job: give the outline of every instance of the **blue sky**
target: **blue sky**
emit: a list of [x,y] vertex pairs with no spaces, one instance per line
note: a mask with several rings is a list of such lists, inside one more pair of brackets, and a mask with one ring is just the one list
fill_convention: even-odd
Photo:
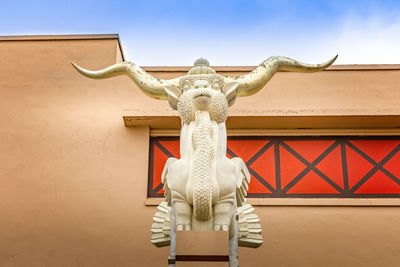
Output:
[[257,65],[269,56],[280,55],[291,57],[309,63],[324,61],[339,53],[337,64],[369,64],[400,63],[400,1],[346,0],[306,1],[274,0],[266,1],[248,0],[180,1],[176,0],[140,1],[92,1],[38,0],[34,1],[0,0],[0,35],[57,34],[119,33],[127,59],[140,65],[191,65],[195,59],[202,56],[208,58],[212,65]]

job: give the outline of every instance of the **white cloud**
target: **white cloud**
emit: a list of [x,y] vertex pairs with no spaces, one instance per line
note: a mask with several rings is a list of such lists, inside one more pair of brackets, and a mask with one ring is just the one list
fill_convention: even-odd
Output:
[[339,34],[338,38],[332,40],[333,45],[338,48],[341,56],[340,63],[347,64],[400,64],[400,19],[391,23],[384,23],[379,19],[372,19],[367,22],[358,22],[345,23],[343,29]]
[[278,34],[269,31],[261,25],[246,32],[233,34],[233,30],[218,35],[188,31],[182,32],[172,31],[161,35],[153,33],[142,35],[140,40],[129,33],[121,35],[127,59],[135,62],[140,65],[190,65],[200,56],[208,58],[212,65],[257,65],[270,56],[279,55],[291,57],[309,63],[323,62],[336,54],[340,54],[336,64],[400,64],[400,19],[389,21],[380,16],[363,19],[348,15],[337,24],[328,29],[320,29],[320,33],[311,35],[306,29],[299,29],[305,32],[293,34],[282,32]]

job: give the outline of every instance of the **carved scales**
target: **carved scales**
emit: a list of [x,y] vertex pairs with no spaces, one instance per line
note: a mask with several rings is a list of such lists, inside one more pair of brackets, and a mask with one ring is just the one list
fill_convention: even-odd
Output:
[[193,207],[194,217],[199,220],[204,221],[210,219],[212,214],[213,176],[215,176],[214,160],[215,158],[214,143],[211,137],[213,129],[208,112],[202,112],[198,111],[195,115],[195,121],[196,125],[192,135],[193,139],[194,156],[193,158],[191,171],[192,173],[194,185],[193,192]]

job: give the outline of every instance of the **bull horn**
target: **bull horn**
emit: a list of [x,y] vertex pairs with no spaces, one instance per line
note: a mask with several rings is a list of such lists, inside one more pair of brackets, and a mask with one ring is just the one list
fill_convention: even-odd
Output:
[[316,72],[321,71],[325,69],[331,65],[336,59],[339,56],[337,55],[325,63],[319,64],[308,64],[302,63],[292,59],[284,57],[271,57],[266,60],[255,69],[249,73],[238,77],[225,77],[225,82],[228,83],[235,82],[239,82],[240,84],[237,89],[237,96],[248,96],[256,93],[263,88],[266,84],[278,70],[292,71],[299,72]]
[[164,100],[169,99],[164,89],[165,86],[179,86],[179,79],[175,79],[167,80],[157,79],[148,73],[138,66],[130,62],[126,62],[118,63],[101,70],[93,71],[85,69],[71,62],[74,68],[83,75],[90,78],[99,79],[103,79],[125,74],[129,76],[144,93],[153,98]]

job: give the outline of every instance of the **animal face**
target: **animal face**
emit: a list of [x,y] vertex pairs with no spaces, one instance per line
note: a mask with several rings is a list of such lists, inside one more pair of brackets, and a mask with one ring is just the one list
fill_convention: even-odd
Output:
[[197,79],[190,83],[186,83],[183,80],[183,90],[176,87],[166,86],[165,90],[169,96],[168,100],[171,107],[178,110],[180,116],[183,122],[187,124],[194,120],[195,111],[208,111],[210,115],[210,119],[220,123],[225,121],[227,116],[228,108],[233,102],[236,95],[236,91],[237,83],[233,83],[221,86],[221,83],[215,79],[215,81],[212,80],[210,85],[210,79]]

